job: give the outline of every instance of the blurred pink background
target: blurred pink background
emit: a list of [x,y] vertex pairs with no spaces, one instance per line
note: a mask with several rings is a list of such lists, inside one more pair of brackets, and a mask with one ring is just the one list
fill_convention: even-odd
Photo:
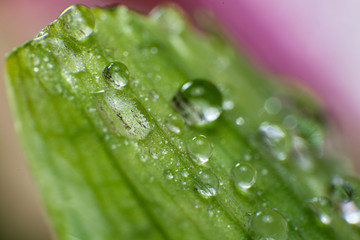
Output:
[[[179,0],[175,1],[183,6],[190,14],[198,7],[207,7],[213,10],[216,16],[233,36],[236,43],[259,63],[266,67],[268,71],[305,83],[321,96],[345,136],[346,150],[359,167],[360,141],[358,124],[360,117],[360,34],[359,26],[360,20],[360,2],[356,0],[339,1],[335,0],[302,0],[297,1],[281,0],[264,1],[244,0]],[[51,235],[46,225],[42,210],[12,126],[12,121],[5,92],[3,67],[0,67],[0,111],[1,115],[0,140],[0,239],[51,239]],[[125,3],[136,10],[147,11],[160,0],[95,1],[25,0],[13,0],[11,1],[0,1],[0,65],[4,66],[4,55],[15,47],[34,37],[39,31],[58,16],[65,7],[78,2],[88,6],[104,6],[116,3]]]

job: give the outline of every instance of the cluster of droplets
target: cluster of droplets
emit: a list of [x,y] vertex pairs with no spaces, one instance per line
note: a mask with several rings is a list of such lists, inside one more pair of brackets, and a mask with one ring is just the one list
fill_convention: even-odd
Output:
[[[221,92],[213,83],[201,79],[197,79],[186,83],[180,88],[172,102],[174,107],[181,116],[172,114],[167,117],[165,124],[170,131],[176,134],[180,134],[184,123],[193,126],[204,126],[216,121],[222,113],[223,109],[230,109],[234,107],[232,102],[223,103]],[[130,95],[109,90],[100,95],[97,108],[104,119],[117,134],[126,136],[135,139],[144,139],[152,128],[149,118],[145,110],[139,108],[139,103]],[[95,18],[90,9],[81,5],[73,5],[65,10],[60,16],[58,20],[62,27],[70,36],[79,41],[84,41],[93,33],[95,25]],[[252,216],[250,222],[250,228],[256,239],[271,239],[278,240],[287,239],[288,227],[287,222],[281,214],[271,209],[263,209]],[[276,159],[284,160],[288,157],[289,149],[289,137],[287,131],[277,125],[264,122],[259,127],[261,142],[269,148]],[[359,203],[354,200],[352,189],[343,180],[335,179],[333,183],[332,200],[338,204],[345,220],[351,224],[360,224],[360,212]],[[219,189],[219,180],[215,173],[205,167],[195,173],[194,187],[204,198],[214,197]],[[213,146],[207,137],[202,134],[191,139],[187,146],[188,154],[194,162],[200,165],[205,164],[212,157]],[[129,83],[130,75],[128,68],[122,63],[115,61],[106,66],[102,73],[105,80],[114,90],[121,90]],[[257,172],[250,163],[235,163],[230,173],[233,182],[240,190],[245,191],[255,185]],[[175,13],[158,9],[152,13],[153,19],[163,23],[163,28],[174,34],[180,34],[184,28],[184,22]],[[315,197],[309,200],[310,207],[324,224],[330,224],[332,220],[333,210],[332,202],[327,198],[323,197]],[[310,154],[306,154],[305,145],[301,138],[295,139],[294,143],[296,158],[305,169],[312,168]],[[277,98],[272,97],[265,101],[264,110],[271,115],[278,114],[282,109],[282,102]],[[284,126],[292,130],[297,124],[297,119],[289,114],[284,120]],[[174,179],[174,174],[169,170],[164,170],[164,177],[169,180]],[[70,72],[79,72],[85,67],[78,64],[67,64],[71,66],[76,66],[76,69],[70,69]],[[66,48],[60,39],[52,42],[53,46],[58,46],[62,49]],[[244,117],[238,117],[235,121],[235,125],[242,126],[245,122]],[[154,47],[150,50],[152,54],[156,54],[158,49]],[[155,152],[151,155],[154,160],[158,158]],[[152,99],[158,99],[157,95],[152,94]],[[33,72],[38,72],[39,68],[35,67]],[[44,38],[46,33],[38,37]],[[187,177],[188,171],[182,176]]]

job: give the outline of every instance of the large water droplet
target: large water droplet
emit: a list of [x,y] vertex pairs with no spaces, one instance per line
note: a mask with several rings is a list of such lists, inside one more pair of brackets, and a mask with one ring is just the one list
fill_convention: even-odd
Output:
[[212,83],[208,81],[199,79],[197,80],[190,81],[184,84],[173,99],[173,105],[178,112],[183,116],[187,124],[192,125],[203,125],[215,121],[219,117],[222,112],[222,95],[218,88]]
[[287,222],[283,216],[275,210],[269,209],[265,209],[260,211],[259,211],[252,217],[250,225],[251,229],[254,233],[256,235],[256,239],[261,239],[282,240],[286,240],[288,233],[288,226]]
[[216,175],[208,169],[203,169],[198,172],[195,176],[194,186],[199,193],[206,198],[208,198],[212,196],[215,196],[219,188],[219,181]]
[[97,104],[97,108],[105,122],[110,128],[113,132],[121,136],[125,136],[134,139],[144,139],[152,129],[153,125],[146,111],[140,103],[133,96],[126,93],[122,91],[117,91],[113,90],[111,91],[107,91],[102,94],[97,94],[98,100]]
[[127,85],[130,75],[127,67],[123,63],[117,62],[113,62],[103,69],[103,74],[104,78],[105,78],[109,85],[116,89],[120,89]]
[[95,18],[93,14],[90,9],[85,6],[81,5],[72,5],[66,9],[62,12],[58,19],[61,24],[65,30],[69,33],[69,35],[80,41],[91,35],[94,29],[95,25]]
[[318,217],[321,222],[325,224],[330,224],[332,220],[333,212],[333,208],[331,204],[330,200],[324,197],[315,197],[309,200],[310,207],[313,211]]
[[281,160],[285,160],[286,159],[290,144],[289,139],[287,134],[283,129],[276,125],[273,125],[267,122],[263,122],[260,126],[259,129],[261,140],[269,149],[277,159]]
[[237,186],[242,190],[246,190],[250,188],[255,184],[256,178],[256,170],[250,164],[246,163],[238,163],[232,168],[231,173],[231,177],[235,184]]
[[166,127],[172,132],[177,134],[181,133],[181,129],[184,124],[184,119],[179,116],[171,114],[169,114],[166,119],[165,122]]
[[213,146],[206,136],[202,135],[192,138],[189,142],[187,146],[187,148],[189,152],[189,154],[193,161],[199,164],[203,164],[207,162],[212,155]]

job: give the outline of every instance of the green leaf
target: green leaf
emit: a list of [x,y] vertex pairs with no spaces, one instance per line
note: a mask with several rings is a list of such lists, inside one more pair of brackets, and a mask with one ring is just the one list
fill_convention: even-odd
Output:
[[[147,16],[135,13],[122,6],[105,9],[95,8],[90,10],[77,4],[69,8],[34,39],[10,53],[7,59],[8,92],[16,119],[16,127],[28,157],[30,167],[58,239],[320,239],[360,239],[357,217],[359,213],[359,180],[346,176],[350,171],[331,160],[332,152],[324,151],[326,129],[323,114],[303,92],[268,80],[257,71],[219,36],[203,33],[191,28],[178,10],[170,7],[160,7]],[[346,204],[353,204],[353,210],[346,212]]]

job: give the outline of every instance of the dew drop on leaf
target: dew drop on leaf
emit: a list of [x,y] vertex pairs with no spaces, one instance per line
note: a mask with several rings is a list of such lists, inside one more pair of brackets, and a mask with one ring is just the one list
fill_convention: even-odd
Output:
[[260,126],[259,128],[260,138],[261,138],[261,142],[267,146],[267,147],[278,160],[285,160],[287,156],[287,154],[289,150],[289,145],[290,145],[288,136],[286,132],[280,127],[276,125],[271,124],[267,122],[263,122]]
[[256,180],[256,171],[251,164],[245,163],[239,163],[235,164],[231,171],[231,177],[237,187],[238,187],[242,190],[246,190],[250,188],[255,184]]
[[263,239],[282,240],[286,240],[288,233],[288,226],[287,222],[283,216],[275,210],[269,209],[264,209],[259,211],[251,218],[250,227],[255,235],[255,239]]
[[62,12],[58,19],[61,24],[65,30],[71,36],[80,41],[86,38],[91,35],[94,29],[95,25],[95,18],[93,14],[90,9],[85,6],[81,5],[72,5],[66,9]]
[[105,67],[102,73],[104,78],[106,79],[107,83],[115,89],[120,89],[127,85],[130,77],[130,74],[127,67],[123,63],[119,62],[112,62],[112,63]]
[[111,90],[107,90],[102,94],[97,94],[98,101],[97,104],[97,108],[100,114],[104,121],[110,128],[110,130],[120,136],[124,136],[134,140],[144,139],[149,133],[152,129],[153,125],[146,111],[140,103],[133,96],[122,91]]
[[212,152],[213,148],[212,144],[205,135],[200,135],[193,138],[188,142],[187,147],[189,154],[193,161],[199,164],[203,164],[207,162],[210,158],[212,156]]
[[165,124],[168,129],[169,130],[174,133],[177,134],[181,133],[181,129],[184,123],[184,119],[179,116],[171,114],[169,114],[166,119],[165,122]]
[[171,172],[170,170],[165,170],[164,173],[165,178],[169,180],[171,180],[175,177],[174,176]]
[[197,80],[190,81],[184,84],[173,99],[173,105],[176,110],[182,115],[186,123],[190,125],[200,126],[215,121],[221,114],[223,110],[222,107],[222,95],[218,88],[212,83],[206,80],[197,79]]
[[349,179],[345,179],[339,176],[335,176],[332,180],[331,191],[331,195],[332,199],[337,205],[341,212],[342,216],[346,222],[350,224],[359,225],[360,223],[360,201],[359,184],[358,179],[354,179],[350,180]]
[[179,10],[173,7],[162,6],[154,8],[150,13],[151,18],[158,22],[163,29],[168,32],[172,34],[179,34],[184,31],[185,27],[185,22]]
[[264,104],[264,108],[267,113],[273,115],[278,114],[281,110],[282,106],[281,102],[278,98],[272,97],[268,99],[267,99]]
[[216,195],[217,192],[219,188],[219,181],[217,177],[213,172],[208,169],[202,169],[196,174],[195,175],[194,187],[203,197],[208,198]]
[[353,201],[349,201],[349,202],[342,203],[340,206],[344,220],[350,224],[360,224],[360,210],[358,206]]
[[236,117],[235,123],[236,125],[241,126],[245,123],[245,122],[244,118],[240,117],[238,117],[237,119]]
[[348,202],[352,200],[353,189],[350,184],[349,182],[338,176],[336,176],[332,179],[331,192],[331,196],[334,201],[338,203]]
[[311,209],[317,216],[320,221],[324,224],[330,224],[332,220],[333,212],[333,208],[331,204],[330,200],[324,197],[314,197],[309,200],[309,205]]

